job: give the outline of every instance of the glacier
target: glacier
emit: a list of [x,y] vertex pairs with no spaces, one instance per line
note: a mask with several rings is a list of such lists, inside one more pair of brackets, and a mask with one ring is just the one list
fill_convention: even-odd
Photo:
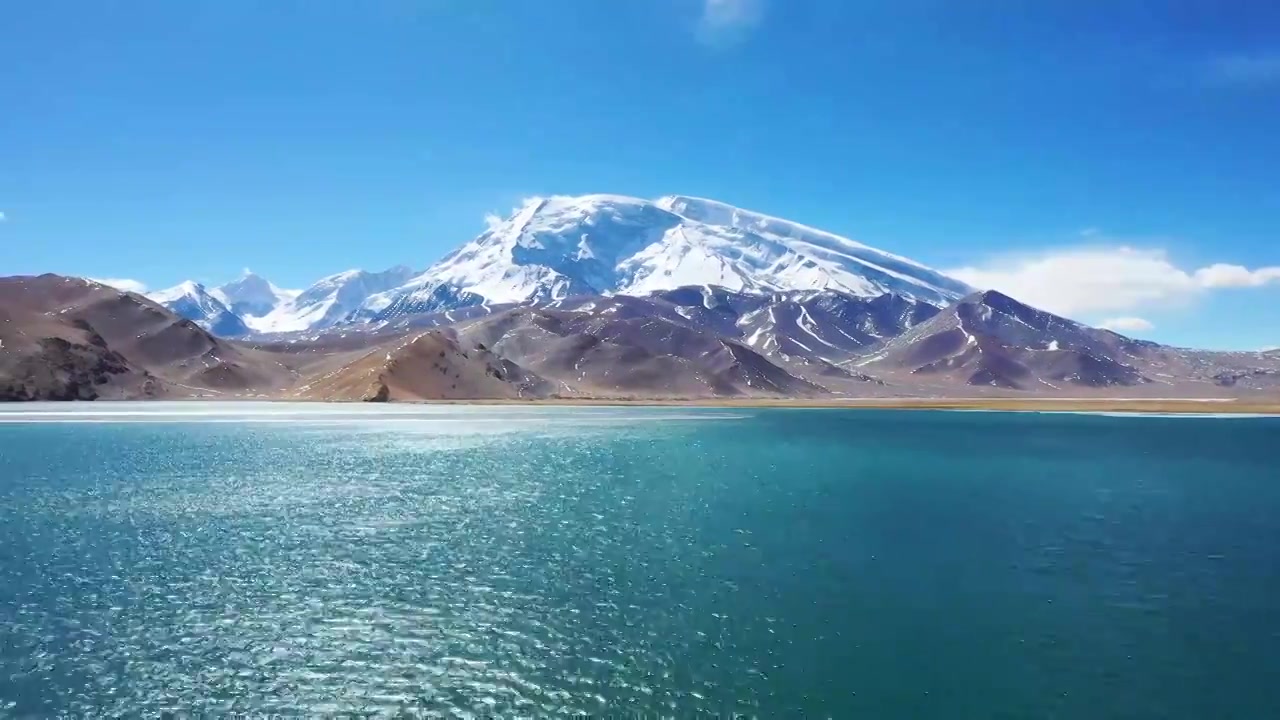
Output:
[[580,196],[556,196],[528,201],[510,217],[453,252],[404,285],[370,297],[352,316],[353,321],[387,320],[400,315],[442,311],[475,304],[542,303],[577,295],[640,295],[687,286],[711,285],[738,292],[769,292],[795,290],[833,290],[864,298],[891,293],[941,306],[966,295],[974,289],[921,264],[815,228],[703,198],[674,195],[653,200],[617,195],[596,194]]
[[421,272],[402,266],[379,272],[349,270],[322,279],[303,291],[284,290],[248,271],[241,279],[213,290],[163,291],[164,305],[207,327],[242,329],[238,334],[271,334],[315,331],[337,326],[390,323],[407,316],[494,305],[551,303],[575,296],[639,296],[691,286],[716,287],[737,293],[760,294],[800,291],[832,291],[866,299],[888,294],[941,307],[973,292],[972,287],[919,263],[810,226],[703,198],[672,194],[655,200],[619,195],[595,194],[538,198],[527,201],[511,215]]

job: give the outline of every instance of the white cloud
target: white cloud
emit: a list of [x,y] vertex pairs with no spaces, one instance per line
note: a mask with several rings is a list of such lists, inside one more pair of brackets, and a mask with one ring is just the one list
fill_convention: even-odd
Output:
[[1098,324],[1098,327],[1119,332],[1140,332],[1153,330],[1155,326],[1150,322],[1142,318],[1136,317],[1118,317],[1105,320]]
[[128,292],[140,293],[144,293],[148,290],[146,284],[136,280],[124,278],[90,278],[92,281]]
[[1256,86],[1280,84],[1280,51],[1264,51],[1220,56],[1209,61],[1206,67],[1206,78],[1211,84],[1238,86]]
[[1280,280],[1280,267],[1266,267],[1251,271],[1243,266],[1218,263],[1195,271],[1195,277],[1198,283],[1207,288],[1250,287],[1257,287]]
[[7,221],[7,217],[5,213],[2,211],[0,211],[0,222],[4,222]]
[[700,39],[711,44],[721,44],[741,39],[748,31],[760,23],[764,14],[764,0],[702,0],[702,10],[698,33]]
[[964,267],[947,271],[950,275],[981,289],[996,289],[1029,304],[1062,315],[1072,316],[1088,313],[1109,313],[1189,302],[1211,290],[1222,288],[1257,287],[1280,280],[1280,267],[1265,267],[1252,270],[1238,265],[1216,264],[1193,270],[1184,270],[1175,265],[1163,250],[1134,248],[1126,246],[1092,246],[1048,251],[1038,254],[1000,259],[978,266]]
[[485,214],[483,219],[487,230],[492,231],[496,229],[518,214],[523,210],[533,204],[543,202],[546,198],[539,196],[527,196],[521,198],[519,204],[511,209],[505,217],[491,211]]

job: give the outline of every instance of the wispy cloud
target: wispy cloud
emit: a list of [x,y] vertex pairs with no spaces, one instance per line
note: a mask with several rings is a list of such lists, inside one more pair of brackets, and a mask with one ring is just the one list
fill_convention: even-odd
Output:
[[1117,317],[1104,320],[1098,324],[1098,327],[1119,332],[1143,332],[1153,330],[1155,326],[1147,320],[1139,317]]
[[1211,59],[1205,66],[1205,78],[1210,84],[1232,86],[1280,86],[1280,49],[1271,51],[1225,55]]
[[3,222],[7,221],[7,216],[4,211],[0,211],[0,222]]
[[1204,288],[1258,287],[1280,280],[1280,267],[1265,267],[1254,270],[1250,270],[1242,266],[1219,263],[1195,271],[1194,277],[1197,283]]
[[698,29],[698,37],[702,42],[712,45],[725,45],[740,41],[763,20],[766,0],[702,0],[702,12]]
[[1199,268],[1185,269],[1177,266],[1162,249],[1138,248],[1122,244],[1093,244],[1107,238],[1092,235],[1087,246],[1047,250],[1039,253],[997,258],[978,265],[952,269],[947,273],[976,287],[999,290],[1034,306],[1069,317],[1130,312],[1143,308],[1162,308],[1192,302],[1213,291],[1228,288],[1254,288],[1280,282],[1280,267],[1247,268],[1239,265],[1218,263]]
[[125,278],[89,278],[94,282],[113,287],[126,292],[145,293],[148,289],[146,284],[137,280]]
[[531,205],[544,202],[548,198],[542,196],[535,195],[520,197],[519,204],[511,208],[505,216],[501,215],[497,212],[493,211],[488,212],[484,215],[483,220],[487,231],[494,231],[512,219]]

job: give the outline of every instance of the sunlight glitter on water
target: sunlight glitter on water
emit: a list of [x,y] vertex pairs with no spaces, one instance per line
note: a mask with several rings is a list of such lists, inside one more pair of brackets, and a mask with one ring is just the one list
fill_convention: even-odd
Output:
[[0,423],[30,423],[47,422],[70,423],[164,423],[187,422],[244,424],[282,424],[320,427],[342,425],[370,428],[382,427],[454,435],[489,432],[506,432],[537,428],[563,428],[630,425],[639,423],[700,422],[744,419],[748,414],[709,410],[644,407],[629,408],[553,406],[416,405],[238,402],[121,402],[92,404],[42,403],[0,405]]
[[1272,420],[1224,424],[1042,415],[763,410],[736,417],[712,410],[438,408],[393,410],[453,420],[385,423],[363,407],[335,424],[176,421],[8,423],[0,434],[0,716],[276,713],[356,712],[521,717],[646,713],[650,716],[865,717],[1085,717],[1098,706],[1128,717],[1268,717],[1274,645],[1254,641],[1280,622],[1272,600],[1280,591],[1269,563],[1280,540],[1280,494],[1273,480]]

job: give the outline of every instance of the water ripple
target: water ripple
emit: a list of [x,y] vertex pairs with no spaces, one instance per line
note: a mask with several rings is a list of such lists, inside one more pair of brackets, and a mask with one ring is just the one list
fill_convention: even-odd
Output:
[[[0,431],[7,470],[0,483],[0,716],[132,716],[162,713],[365,713],[388,716],[535,717],[640,713],[661,717],[941,716],[1080,715],[1084,708],[1114,707],[1118,716],[1211,717],[1266,710],[1271,699],[1260,668],[1275,667],[1276,653],[1250,640],[1280,627],[1267,560],[1280,540],[1270,459],[1246,454],[1270,430],[1236,422],[1221,434],[1181,422],[1193,435],[1149,442],[1200,453],[1161,461],[1099,418],[903,414],[767,413],[739,422],[672,421],[665,414],[520,412],[507,428],[465,412],[449,430],[363,421],[340,424],[15,424]],[[983,445],[993,423],[1012,423],[1034,456]],[[1105,467],[1080,456],[1080,446],[1109,459]]]

